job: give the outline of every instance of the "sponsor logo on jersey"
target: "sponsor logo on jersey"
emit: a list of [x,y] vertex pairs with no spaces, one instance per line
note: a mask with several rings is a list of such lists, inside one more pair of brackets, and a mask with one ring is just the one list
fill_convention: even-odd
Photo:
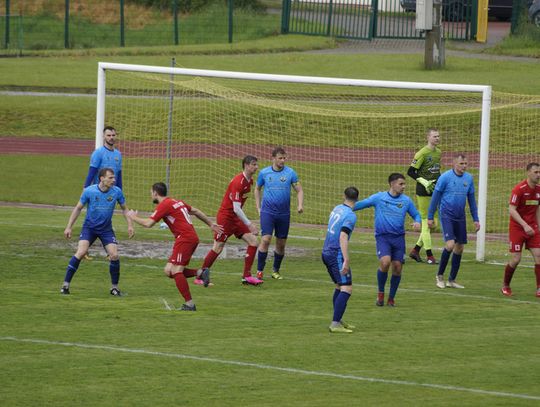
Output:
[[525,205],[529,205],[538,206],[539,204],[538,200],[526,200],[525,203]]

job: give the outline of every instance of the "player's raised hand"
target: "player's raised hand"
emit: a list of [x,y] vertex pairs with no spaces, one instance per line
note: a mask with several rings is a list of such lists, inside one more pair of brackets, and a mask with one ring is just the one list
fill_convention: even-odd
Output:
[[66,227],[66,229],[64,231],[64,235],[66,239],[70,239],[72,235],[72,229],[68,227]]

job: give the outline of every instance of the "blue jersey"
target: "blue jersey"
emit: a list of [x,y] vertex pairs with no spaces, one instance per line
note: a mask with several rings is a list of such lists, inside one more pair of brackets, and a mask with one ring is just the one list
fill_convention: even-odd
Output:
[[87,214],[83,226],[91,229],[97,232],[101,232],[112,229],[112,217],[117,202],[122,205],[125,203],[125,198],[122,192],[122,190],[115,186],[112,187],[106,192],[101,191],[97,185],[91,185],[83,190],[80,201],[83,206],[87,204]]
[[342,228],[350,229],[349,238],[356,224],[357,216],[350,207],[344,204],[340,204],[334,208],[329,217],[327,232],[323,248],[323,252],[334,251],[340,251],[340,235]]
[[257,181],[257,187],[264,187],[261,209],[260,211],[276,215],[285,214],[290,214],[291,186],[298,182],[298,177],[295,171],[291,168],[286,166],[280,171],[275,171],[271,165],[260,171]]
[[435,212],[440,203],[439,213],[441,218],[445,217],[452,220],[465,220],[465,210],[466,202],[468,201],[473,220],[476,222],[479,220],[477,207],[475,199],[475,192],[472,174],[466,172],[459,177],[452,169],[443,173],[437,182],[435,190],[432,196],[428,212],[428,219],[433,219]]
[[115,176],[118,177],[122,169],[122,156],[119,150],[117,149],[110,150],[104,146],[102,146],[94,151],[91,156],[90,163],[90,167],[94,167],[98,170],[93,180],[93,184],[99,184],[99,178],[98,174],[100,169],[107,168],[111,168],[114,172]]
[[397,196],[393,196],[387,191],[374,194],[367,198],[356,203],[353,209],[355,211],[371,207],[375,207],[375,236],[387,234],[394,235],[405,235],[405,218],[407,213],[417,222],[421,222],[421,217],[414,204],[408,196],[403,194]]

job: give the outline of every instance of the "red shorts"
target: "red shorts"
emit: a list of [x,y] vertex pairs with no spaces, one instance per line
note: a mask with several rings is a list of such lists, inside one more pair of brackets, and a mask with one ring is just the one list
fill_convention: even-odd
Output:
[[534,248],[540,248],[540,232],[537,225],[534,225],[533,228],[535,230],[535,234],[532,236],[527,235],[521,227],[510,227],[509,232],[509,251],[513,253],[521,252],[525,243],[525,248],[529,249]]
[[227,215],[222,214],[218,212],[216,219],[216,223],[222,226],[224,230],[222,234],[214,234],[214,240],[221,242],[226,242],[228,238],[232,235],[239,239],[245,234],[250,233],[248,226],[241,221],[237,216],[232,217]]
[[186,241],[181,239],[177,239],[174,244],[172,254],[168,261],[174,265],[186,266],[189,264],[190,260],[198,245],[200,241]]

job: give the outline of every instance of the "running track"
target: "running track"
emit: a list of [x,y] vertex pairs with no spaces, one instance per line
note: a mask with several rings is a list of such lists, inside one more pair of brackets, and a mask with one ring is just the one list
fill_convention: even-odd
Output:
[[[287,146],[287,151],[290,158],[297,161],[336,163],[392,164],[408,166],[416,151],[407,149],[395,149],[389,154],[389,149],[375,148],[354,149],[350,148],[303,146]],[[0,137],[0,154],[51,154],[81,156],[89,156],[94,149],[94,140],[86,140],[62,139],[37,137]],[[173,143],[171,150],[171,158],[207,158],[212,159],[226,157],[234,157],[241,158],[247,153],[261,157],[266,157],[273,146],[236,144],[209,144],[195,143],[185,144]],[[119,147],[125,157],[145,157],[149,158],[166,156],[166,143],[146,142],[134,142],[124,141],[119,143]],[[538,160],[538,155],[530,154],[516,154],[490,153],[490,167],[494,167],[510,169],[522,169],[524,163]],[[479,154],[466,152],[470,167],[476,169],[479,165]],[[444,167],[451,167],[452,154],[443,154],[443,163]]]

